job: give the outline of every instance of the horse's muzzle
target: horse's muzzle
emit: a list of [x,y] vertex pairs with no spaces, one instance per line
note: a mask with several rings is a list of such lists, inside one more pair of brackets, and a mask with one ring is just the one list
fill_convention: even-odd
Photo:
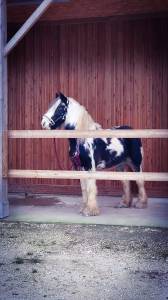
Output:
[[44,118],[43,118],[41,122],[41,125],[43,129],[50,129],[50,125],[49,121]]

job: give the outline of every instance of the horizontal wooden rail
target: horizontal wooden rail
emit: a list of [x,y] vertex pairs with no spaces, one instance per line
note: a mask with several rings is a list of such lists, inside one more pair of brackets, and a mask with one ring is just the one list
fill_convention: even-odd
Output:
[[[8,170],[8,178],[41,178],[48,179],[46,178],[55,179],[85,179],[108,180],[128,180],[159,181],[168,181],[168,173],[160,173],[144,172],[140,173],[130,172],[122,172],[88,171],[70,171],[48,170]],[[8,130],[8,138],[87,138],[110,137],[141,138],[168,138],[168,130],[164,129],[127,130],[111,130],[106,130],[83,131],[71,130]]]
[[99,137],[105,138],[109,137],[128,138],[168,138],[168,130],[166,129],[148,129],[140,130],[142,129],[126,130],[111,130],[107,129],[105,130],[92,130],[88,131],[70,130],[9,130],[8,133],[8,137],[11,138],[43,138],[93,138],[91,137],[97,138],[101,138]]
[[90,171],[73,171],[41,170],[18,170],[12,169],[8,171],[8,177],[11,178],[37,178],[64,179],[86,179],[107,180],[131,180],[136,181],[134,180],[153,181],[168,181],[168,173],[158,173],[144,172],[140,173],[130,172],[118,172]]

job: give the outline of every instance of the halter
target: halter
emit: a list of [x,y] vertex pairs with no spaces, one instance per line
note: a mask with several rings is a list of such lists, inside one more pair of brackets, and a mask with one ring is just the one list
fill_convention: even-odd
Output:
[[45,114],[43,117],[45,119],[48,121],[49,121],[50,124],[55,125],[55,122]]

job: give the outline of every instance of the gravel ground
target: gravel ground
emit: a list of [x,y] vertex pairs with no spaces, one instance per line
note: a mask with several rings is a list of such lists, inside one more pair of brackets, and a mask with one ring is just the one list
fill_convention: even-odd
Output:
[[90,300],[114,300],[161,300],[168,299],[168,230],[153,228],[107,226],[99,225],[77,225],[12,223],[0,222],[0,300],[21,299],[33,299],[38,300],[42,299],[69,300],[83,299]]

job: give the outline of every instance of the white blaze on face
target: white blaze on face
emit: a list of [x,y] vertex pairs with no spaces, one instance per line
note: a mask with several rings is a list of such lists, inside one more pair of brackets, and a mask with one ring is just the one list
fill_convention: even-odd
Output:
[[57,100],[55,100],[53,104],[52,104],[48,110],[43,116],[42,120],[41,125],[43,129],[50,129],[50,121],[54,114],[58,106],[61,102],[61,100],[59,99]]
[[116,138],[112,138],[111,141],[111,143],[105,148],[110,151],[110,153],[114,152],[114,151],[116,152],[116,156],[120,156],[124,151],[124,148],[119,139]]

